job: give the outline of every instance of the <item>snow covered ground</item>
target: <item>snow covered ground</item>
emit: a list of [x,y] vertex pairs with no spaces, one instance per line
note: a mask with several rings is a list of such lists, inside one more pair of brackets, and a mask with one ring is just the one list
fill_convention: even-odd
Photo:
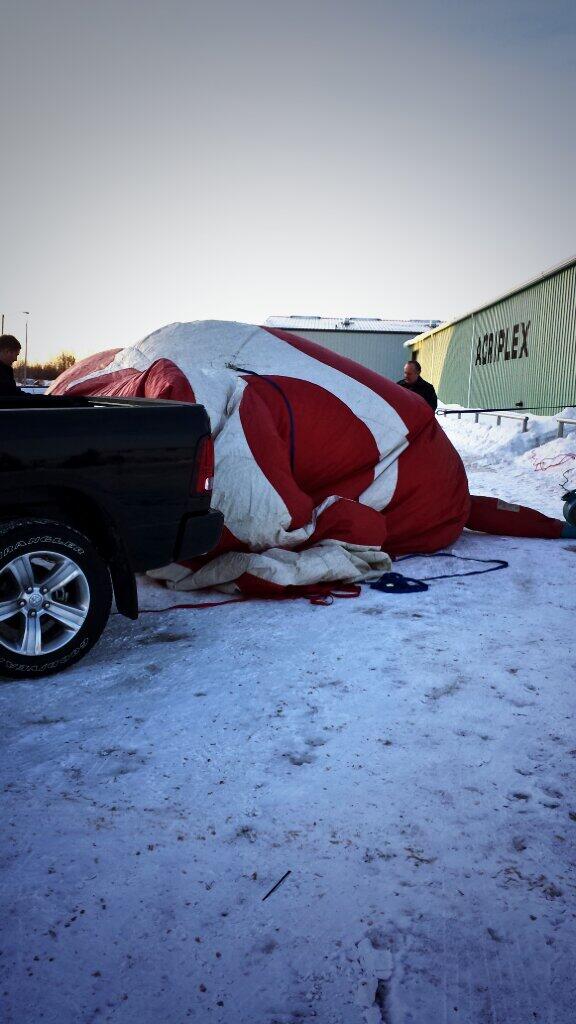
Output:
[[[8,1024],[185,1024],[188,1020],[218,1024],[446,1024],[572,1024],[575,1018],[576,880],[576,736],[574,732],[576,542],[505,539],[466,533],[454,548],[460,555],[509,559],[510,569],[468,579],[438,580],[425,595],[384,595],[364,587],[361,597],[324,607],[303,602],[257,602],[144,616],[135,624],[114,616],[100,644],[79,667],[48,680],[0,686],[2,745],[2,1019]],[[515,424],[452,419],[445,426],[466,460],[473,492],[500,495],[560,516],[563,472],[576,485],[575,433],[556,441],[554,420],[533,420],[527,435]],[[470,568],[466,563],[420,559],[403,567],[417,577]],[[150,581],[141,583],[142,606],[159,608],[175,599]],[[287,871],[292,872],[266,901],[262,898]]]

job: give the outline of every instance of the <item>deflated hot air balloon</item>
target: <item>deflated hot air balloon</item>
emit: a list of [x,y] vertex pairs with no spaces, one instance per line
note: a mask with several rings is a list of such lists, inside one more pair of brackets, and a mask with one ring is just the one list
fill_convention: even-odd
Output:
[[224,512],[225,528],[219,548],[193,563],[170,566],[152,573],[178,589],[189,590],[214,586],[250,594],[276,596],[305,592],[320,584],[351,583],[374,578],[390,569],[390,556],[413,552],[431,553],[455,542],[464,528],[523,536],[560,537],[563,524],[533,511],[470,495],[464,465],[427,404],[420,397],[352,361],[286,331],[233,322],[201,321],[163,327],[132,347],[104,352],[78,363],[61,375],[50,390],[55,394],[161,398],[202,403],[209,413],[215,446],[216,467],[212,505]]

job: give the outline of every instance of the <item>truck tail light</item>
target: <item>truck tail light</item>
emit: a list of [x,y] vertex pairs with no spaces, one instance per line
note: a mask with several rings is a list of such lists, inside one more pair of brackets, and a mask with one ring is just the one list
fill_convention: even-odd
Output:
[[191,489],[193,493],[200,494],[204,494],[212,491],[213,487],[214,471],[214,447],[212,439],[210,435],[206,435],[200,439],[196,455],[196,468],[193,476]]

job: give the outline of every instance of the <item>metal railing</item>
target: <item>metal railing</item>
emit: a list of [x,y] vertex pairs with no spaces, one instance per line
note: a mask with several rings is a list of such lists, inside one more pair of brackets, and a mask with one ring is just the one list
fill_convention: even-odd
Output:
[[[464,409],[460,410],[438,410],[436,414],[445,416],[450,415],[456,415],[459,420],[464,415],[474,415],[475,423],[478,423],[480,415],[496,417],[497,426],[500,426],[502,418],[505,418],[522,421],[522,432],[527,432],[528,426],[529,416],[518,413],[474,410],[469,410]],[[576,421],[564,421],[567,422],[576,422]]]
[[574,419],[563,417],[558,417],[558,428],[557,437],[559,438],[564,437],[564,427],[567,423],[567,425],[571,425],[576,427],[576,419]]

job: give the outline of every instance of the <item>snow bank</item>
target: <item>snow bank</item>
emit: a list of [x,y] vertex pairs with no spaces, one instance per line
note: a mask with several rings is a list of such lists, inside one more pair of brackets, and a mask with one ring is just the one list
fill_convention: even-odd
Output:
[[[561,497],[567,487],[576,487],[576,428],[566,427],[565,437],[557,438],[557,417],[530,417],[527,431],[523,434],[520,421],[504,420],[497,426],[495,417],[483,416],[477,425],[471,416],[463,416],[461,420],[451,416],[439,418],[446,432],[464,459],[472,491],[533,507],[549,515],[561,518]],[[574,410],[567,410],[561,414],[569,417],[574,414]]]

